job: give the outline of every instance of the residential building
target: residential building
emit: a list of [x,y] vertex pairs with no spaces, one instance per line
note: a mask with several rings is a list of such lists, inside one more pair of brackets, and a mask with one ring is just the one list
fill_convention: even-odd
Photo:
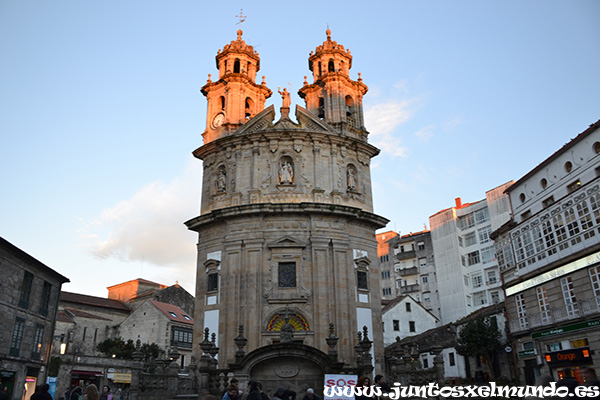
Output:
[[437,277],[440,305],[440,315],[443,324],[449,323],[465,316],[478,309],[503,300],[499,270],[493,241],[490,237],[491,233],[509,220],[510,216],[509,197],[503,193],[512,183],[508,183],[486,192],[486,199],[473,203],[463,204],[460,198],[456,198],[456,206],[441,211],[430,217],[431,233]]
[[0,237],[0,269],[2,273],[0,284],[0,324],[3,328],[0,332],[0,387],[7,387],[10,398],[29,399],[37,385],[46,383],[55,322],[58,310],[58,301],[62,284],[69,282],[67,278],[44,264],[22,250]]
[[393,253],[390,255],[390,249],[389,240],[399,235],[398,233],[391,231],[386,231],[376,235],[377,245],[377,253],[379,258],[381,278],[382,301],[385,302],[396,298],[396,284],[393,257]]
[[433,245],[431,239],[431,234],[429,230],[393,237],[389,242],[393,266],[393,275],[395,283],[395,292],[396,296],[410,295],[419,302],[439,319],[440,315],[440,304],[438,294],[438,284]]
[[493,233],[504,285],[510,330],[518,356],[518,368],[523,382],[531,385],[540,374],[551,373],[555,380],[563,377],[566,369],[574,370],[579,380],[578,371],[584,367],[598,368],[600,361],[600,241],[600,120],[577,136],[525,175],[506,190],[512,206],[512,220]]
[[419,302],[409,295],[401,295],[383,307],[382,312],[383,327],[384,345],[386,346],[409,336],[414,336],[436,327],[439,320],[436,316],[429,311]]
[[182,369],[190,364],[192,351],[193,323],[193,318],[180,308],[174,305],[152,300],[146,300],[133,311],[124,321],[119,324],[119,336],[126,340],[141,341],[141,343],[157,344],[168,357],[176,348],[179,355],[178,361]]

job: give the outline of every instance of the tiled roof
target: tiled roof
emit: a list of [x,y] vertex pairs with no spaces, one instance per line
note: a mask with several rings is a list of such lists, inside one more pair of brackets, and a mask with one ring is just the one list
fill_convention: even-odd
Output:
[[173,321],[191,325],[193,325],[193,318],[186,313],[178,307],[174,305],[169,304],[160,302],[153,300],[148,300],[169,318]]
[[62,291],[60,297],[60,302],[67,302],[88,305],[122,311],[126,311],[130,312],[131,310],[120,302],[116,300],[86,295]]
[[65,311],[72,314],[73,316],[78,317],[93,319],[104,320],[110,321],[111,320],[97,315],[80,310],[69,308],[65,308]]
[[62,310],[58,312],[57,317],[57,321],[60,322],[71,323],[75,323],[75,322],[72,317],[63,311]]
[[114,285],[107,287],[110,288],[127,284],[131,282],[137,282],[141,284],[153,285],[159,287],[166,287],[166,285],[161,284],[144,279],[140,278],[139,278],[132,280]]

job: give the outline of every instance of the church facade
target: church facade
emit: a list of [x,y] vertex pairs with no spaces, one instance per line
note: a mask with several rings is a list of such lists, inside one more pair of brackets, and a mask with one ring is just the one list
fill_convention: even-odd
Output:
[[[299,94],[305,101],[305,107],[295,106],[295,121],[290,118],[290,95],[286,89],[277,91],[282,97],[281,118],[276,122],[274,106],[265,108],[266,99],[273,94],[264,81],[255,83],[261,60],[257,52],[242,40],[241,29],[236,39],[219,51],[216,57],[219,79],[210,78],[201,90],[207,99],[207,123],[202,146],[192,153],[203,162],[201,214],[185,223],[190,230],[198,232],[198,246],[194,343],[202,342],[205,330],[215,334],[220,369],[235,366],[237,376],[261,381],[267,390],[283,385],[302,391],[308,385],[322,387],[324,373],[335,370],[355,371],[358,366],[356,346],[367,339],[373,343],[369,351],[376,373],[383,369],[383,337],[381,323],[381,295],[375,230],[384,227],[388,220],[373,213],[370,162],[380,151],[367,142],[368,133],[364,126],[362,99],[368,89],[361,79],[351,80],[352,54],[332,39],[328,29],[326,41],[309,55],[313,84],[306,78]],[[241,358],[234,340],[241,330],[246,341]],[[197,359],[203,355],[195,345]]]

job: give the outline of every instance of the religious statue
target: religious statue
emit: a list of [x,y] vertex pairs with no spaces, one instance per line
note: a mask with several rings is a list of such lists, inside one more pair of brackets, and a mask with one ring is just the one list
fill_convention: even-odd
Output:
[[356,175],[353,169],[349,167],[347,170],[347,186],[348,190],[352,190],[356,191],[357,185]]
[[216,193],[224,193],[226,190],[226,177],[225,170],[223,169],[219,169],[218,175],[216,181]]
[[282,324],[280,332],[280,342],[283,343],[291,343],[293,339],[293,333],[294,329],[293,325],[289,322],[289,317],[286,312],[285,322]]
[[293,182],[294,177],[294,173],[292,165],[289,161],[285,161],[281,164],[279,174],[279,180],[280,184],[292,184]]
[[290,94],[287,90],[287,88],[284,88],[282,92],[281,89],[281,87],[278,87],[278,91],[279,93],[282,97],[282,108],[290,108],[291,103]]

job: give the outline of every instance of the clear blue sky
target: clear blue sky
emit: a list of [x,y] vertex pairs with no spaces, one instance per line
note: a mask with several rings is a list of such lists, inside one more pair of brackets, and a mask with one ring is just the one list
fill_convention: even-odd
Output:
[[[485,1],[380,1],[230,2],[129,0],[49,1],[4,0],[0,4],[0,166],[3,172],[0,196],[0,236],[72,280],[63,290],[105,296],[107,286],[141,277],[166,284],[178,282],[194,294],[196,236],[182,224],[199,213],[201,163],[190,155],[201,143],[206,121],[206,101],[199,91],[210,74],[216,75],[215,58],[217,50],[236,38],[236,15],[244,8],[243,38],[261,54],[261,75],[273,91],[279,86],[291,88],[293,104],[304,105],[296,93],[308,71],[308,54],[324,41],[328,25],[333,39],[350,49],[354,58],[351,78],[360,72],[369,89],[364,101],[369,139],[383,151],[372,163],[375,211],[391,220],[387,228],[405,233],[422,230],[430,215],[453,205],[455,196],[467,203],[484,199],[486,191],[523,175],[600,117],[600,2],[595,0]],[[280,107],[280,96],[273,96],[267,103]]]

